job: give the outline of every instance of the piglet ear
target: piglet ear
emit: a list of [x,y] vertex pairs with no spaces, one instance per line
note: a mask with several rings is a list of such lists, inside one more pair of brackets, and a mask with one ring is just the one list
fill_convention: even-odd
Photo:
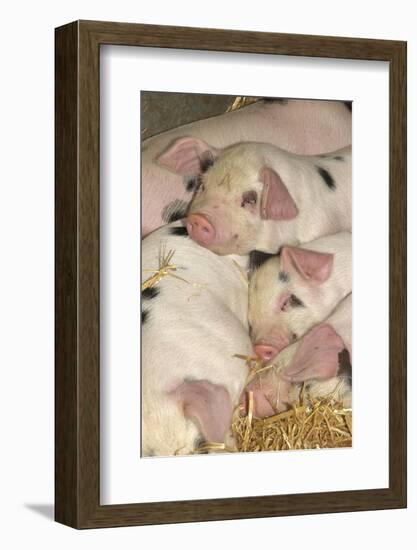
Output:
[[163,166],[173,172],[184,175],[192,175],[202,173],[206,167],[214,162],[214,158],[218,155],[218,150],[199,139],[191,137],[178,138],[155,160],[159,165]]
[[339,355],[345,347],[342,339],[336,332],[332,326],[326,323],[323,323],[314,328],[304,336],[291,362],[283,371],[282,376],[287,380],[293,383],[305,382],[311,380],[325,380],[333,377],[337,375],[339,371]]
[[281,264],[283,270],[290,273],[294,270],[306,280],[315,284],[323,284],[330,276],[333,264],[333,254],[322,253],[303,249],[289,246],[284,246],[281,250]]
[[210,442],[223,443],[231,423],[232,411],[232,405],[229,393],[224,386],[214,384],[205,380],[197,380],[195,381],[186,381],[174,390],[175,396],[183,409],[185,417],[191,420],[195,423],[206,440]]
[[290,220],[296,217],[298,213],[298,209],[287,188],[276,171],[268,167],[264,167],[261,171],[260,178],[264,186],[261,199],[261,219],[284,220]]

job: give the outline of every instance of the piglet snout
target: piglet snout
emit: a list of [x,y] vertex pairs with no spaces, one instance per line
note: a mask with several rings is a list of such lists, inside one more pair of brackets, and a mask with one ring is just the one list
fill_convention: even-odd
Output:
[[199,244],[204,246],[209,245],[213,242],[215,235],[215,230],[213,226],[209,220],[205,216],[201,214],[190,214],[186,221],[186,225],[189,236],[195,241]]
[[255,344],[254,346],[254,350],[257,356],[261,358],[261,359],[265,361],[269,361],[273,359],[278,353],[279,350],[274,346],[267,344]]

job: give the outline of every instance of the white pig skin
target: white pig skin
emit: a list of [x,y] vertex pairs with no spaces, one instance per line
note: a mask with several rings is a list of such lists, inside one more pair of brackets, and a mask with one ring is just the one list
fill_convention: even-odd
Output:
[[158,164],[157,159],[176,139],[191,136],[205,141],[217,148],[223,148],[242,141],[267,142],[289,151],[300,154],[320,154],[344,147],[351,143],[351,112],[341,101],[289,100],[285,102],[269,102],[261,101],[235,111],[182,126],[145,140],[142,147],[141,171],[142,203],[142,235],[144,236],[165,223],[184,216],[197,182],[199,170],[186,174],[177,174]]
[[[351,145],[325,156],[305,156],[293,154],[266,143],[248,143],[234,145],[220,152],[213,151],[206,153],[202,143],[200,149],[202,155],[211,154],[216,160],[201,177],[201,182],[187,214],[200,215],[209,221],[214,230],[213,242],[203,243],[189,231],[198,242],[218,254],[247,254],[251,251],[277,252],[282,245],[304,243],[325,235],[351,229]],[[278,187],[279,182],[280,195],[273,199],[270,191]],[[274,178],[266,178],[265,173],[272,174]],[[251,202],[244,201],[249,194]]]
[[[207,405],[213,408],[215,414],[224,407],[223,396],[229,396],[232,409],[237,404],[248,375],[248,370],[243,361],[232,356],[236,354],[249,354],[251,349],[247,321],[247,304],[248,286],[241,272],[231,257],[220,257],[194,243],[188,236],[180,222],[160,228],[142,241],[142,259],[143,281],[151,275],[143,270],[158,269],[160,250],[175,251],[171,261],[178,269],[173,273],[185,281],[166,275],[152,290],[142,294],[142,311],[145,317],[142,326],[142,456],[159,456],[191,453],[201,441],[203,434],[199,422],[190,413],[186,419],[187,406],[181,401],[185,388],[198,384],[199,389],[214,388],[217,401]],[[179,235],[172,235],[172,228],[178,229]],[[243,266],[247,260],[237,256]],[[230,434],[226,434],[226,443],[230,443]],[[210,391],[203,399],[211,399]],[[230,416],[225,425],[230,427]]]
[[[303,336],[309,329],[329,316],[339,302],[349,294],[352,288],[351,249],[351,232],[341,232],[295,247],[283,247],[279,255],[272,256],[256,269],[250,278],[249,295],[249,310],[248,315],[251,328],[251,337],[253,342],[274,346],[279,351],[287,345]],[[326,259],[326,272],[319,271],[319,275],[325,277],[323,281],[313,280],[313,274],[307,270],[312,267],[307,265],[305,273],[299,265],[287,259],[301,250],[310,252]]]

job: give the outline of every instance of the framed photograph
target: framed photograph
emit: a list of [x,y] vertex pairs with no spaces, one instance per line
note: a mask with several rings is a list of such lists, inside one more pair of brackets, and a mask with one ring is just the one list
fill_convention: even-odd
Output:
[[77,21],[56,29],[56,432],[56,521],[77,528],[91,528],[399,508],[406,507],[406,42],[84,21]]

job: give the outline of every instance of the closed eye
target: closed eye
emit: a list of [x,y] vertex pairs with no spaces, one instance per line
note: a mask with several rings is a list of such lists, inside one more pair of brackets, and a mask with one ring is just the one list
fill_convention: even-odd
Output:
[[252,190],[253,191],[248,191],[244,193],[243,192],[242,198],[241,207],[245,207],[247,205],[256,205],[257,201],[257,192]]

